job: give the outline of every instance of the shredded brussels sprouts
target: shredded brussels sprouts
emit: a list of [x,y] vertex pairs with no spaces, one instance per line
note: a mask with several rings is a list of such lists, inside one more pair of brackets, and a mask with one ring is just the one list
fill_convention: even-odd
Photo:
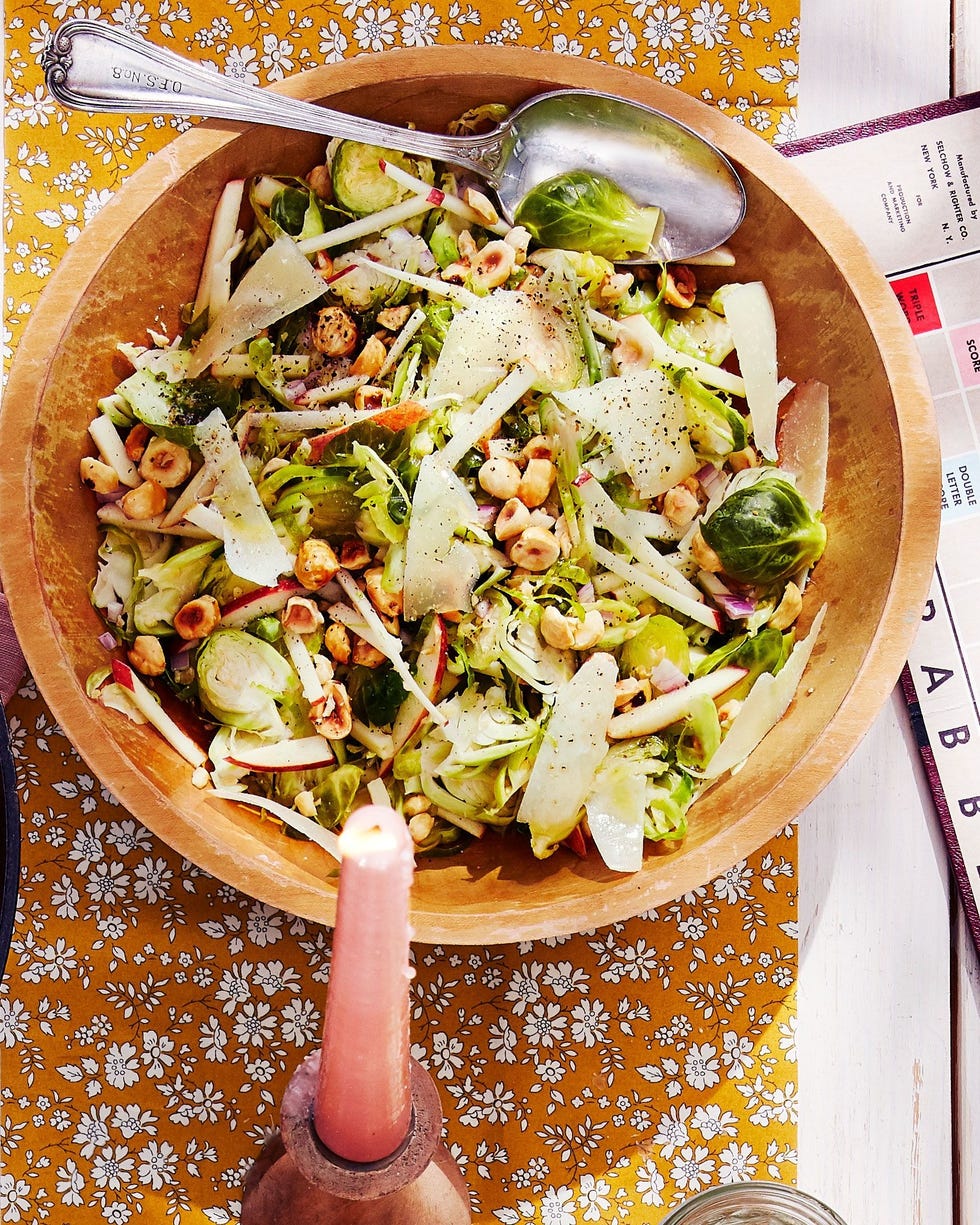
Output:
[[[683,841],[693,804],[717,775],[742,763],[791,703],[816,632],[794,645],[807,576],[826,546],[827,528],[772,452],[776,418],[770,384],[776,361],[771,305],[760,283],[698,286],[695,270],[674,267],[644,279],[617,261],[652,247],[660,217],[609,182],[581,172],[563,176],[530,193],[513,228],[449,169],[347,141],[331,143],[305,177],[265,174],[229,185],[217,200],[205,269],[182,336],[120,346],[133,370],[100,399],[90,434],[100,453],[81,460],[101,533],[91,595],[116,644],[114,664],[93,672],[86,692],[124,717],[151,722],[218,795],[235,797],[328,849],[353,808],[381,787],[405,817],[419,854],[450,854],[482,836],[524,840],[529,855],[548,857],[566,844],[601,856],[612,871],[636,872],[650,843],[666,851]],[[182,729],[152,697],[169,689],[193,715]],[[500,117],[494,106],[463,117],[465,129]],[[727,301],[738,303],[737,328],[726,315]]]

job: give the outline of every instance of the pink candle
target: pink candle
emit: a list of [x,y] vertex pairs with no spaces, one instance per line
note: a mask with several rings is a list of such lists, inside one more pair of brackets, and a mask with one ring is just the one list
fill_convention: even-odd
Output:
[[338,1156],[355,1163],[382,1161],[396,1151],[408,1135],[411,1118],[409,1031],[409,897],[414,866],[413,845],[405,823],[391,808],[368,805],[351,814],[340,837],[341,868],[331,970],[326,1004],[314,1123],[321,1141]]

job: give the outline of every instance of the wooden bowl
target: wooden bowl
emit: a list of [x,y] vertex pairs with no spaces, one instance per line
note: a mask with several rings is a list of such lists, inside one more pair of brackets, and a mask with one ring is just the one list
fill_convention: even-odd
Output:
[[[808,596],[808,616],[827,603],[825,627],[795,705],[739,774],[718,784],[692,810],[689,835],[678,852],[649,856],[638,875],[609,873],[595,854],[583,861],[564,851],[537,863],[521,839],[488,836],[458,857],[419,863],[413,898],[415,938],[425,943],[490,944],[572,933],[632,916],[706,883],[773,836],[818,794],[861,740],[900,673],[926,597],[938,536],[939,455],[930,398],[912,338],[892,292],[857,238],[793,165],[753,134],[684,94],[622,70],[548,53],[485,46],[392,51],[301,74],[279,88],[290,95],[325,100],[338,109],[439,130],[467,107],[482,101],[516,102],[548,88],[589,87],[628,97],[670,113],[717,143],[739,167],[748,191],[748,216],[733,241],[738,279],[764,279],[773,299],[779,331],[780,373],[793,379],[818,378],[831,387],[832,436],[826,517],[830,542]],[[158,736],[87,699],[85,677],[106,660],[88,593],[95,569],[96,520],[77,471],[96,401],[119,381],[113,349],[119,340],[140,340],[154,324],[175,333],[178,306],[193,295],[214,202],[225,180],[263,171],[303,173],[322,154],[323,138],[267,128],[208,123],[181,136],[134,175],[85,231],[60,264],[18,346],[0,420],[0,483],[4,512],[0,567],[28,663],[54,715],[92,770],[131,813],[184,857],[259,900],[329,925],[335,914],[335,865],[318,847],[284,837],[277,827],[192,787],[189,769]]]

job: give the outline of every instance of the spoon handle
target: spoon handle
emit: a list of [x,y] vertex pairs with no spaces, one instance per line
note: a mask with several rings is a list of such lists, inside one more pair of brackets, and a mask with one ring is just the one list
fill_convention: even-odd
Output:
[[258,123],[358,141],[451,162],[486,177],[493,172],[494,137],[468,138],[443,136],[359,118],[233,80],[120,29],[87,19],[71,19],[60,25],[41,55],[47,89],[65,107],[95,112],[171,114],[186,117],[205,116],[239,122]]

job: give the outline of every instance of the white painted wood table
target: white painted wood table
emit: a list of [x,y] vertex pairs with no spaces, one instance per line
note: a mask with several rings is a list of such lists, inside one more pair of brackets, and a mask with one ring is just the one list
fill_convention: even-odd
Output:
[[[832,1205],[849,1225],[976,1225],[980,1222],[980,968],[956,901],[942,839],[901,693],[896,691],[849,763],[800,818],[799,1185]],[[798,134],[809,135],[980,89],[980,0],[802,0]]]

